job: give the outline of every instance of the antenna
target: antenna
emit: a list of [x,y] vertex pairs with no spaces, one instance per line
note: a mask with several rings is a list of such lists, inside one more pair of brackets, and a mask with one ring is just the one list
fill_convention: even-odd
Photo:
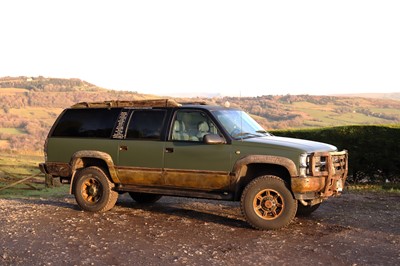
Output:
[[[241,136],[243,136],[243,118],[242,119],[243,111],[241,105],[241,91],[240,89],[239,96],[239,107],[241,112],[240,113],[240,130]],[[243,137],[241,139],[241,141],[243,141]]]

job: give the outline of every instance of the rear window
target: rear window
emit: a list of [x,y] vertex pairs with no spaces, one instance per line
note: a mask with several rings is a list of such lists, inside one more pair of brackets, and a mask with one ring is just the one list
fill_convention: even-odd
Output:
[[140,139],[157,140],[161,140],[161,132],[163,125],[165,117],[166,112],[163,110],[147,110],[143,111],[136,111],[134,112],[130,121],[126,138],[129,139]]
[[68,109],[60,119],[52,134],[53,137],[68,137],[91,138],[110,138],[113,129],[116,121],[121,109]]

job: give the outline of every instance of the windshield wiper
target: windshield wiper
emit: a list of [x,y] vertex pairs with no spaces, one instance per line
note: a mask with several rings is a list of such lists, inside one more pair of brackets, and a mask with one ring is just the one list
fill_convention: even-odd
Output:
[[260,137],[260,135],[248,132],[243,132],[236,134],[231,137],[243,139],[245,138],[256,137]]
[[271,133],[264,130],[258,130],[255,132],[262,134],[264,134],[268,136],[273,136],[273,134],[271,134]]

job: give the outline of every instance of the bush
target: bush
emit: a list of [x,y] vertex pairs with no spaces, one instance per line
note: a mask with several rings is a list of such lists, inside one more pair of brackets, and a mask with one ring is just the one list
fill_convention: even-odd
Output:
[[272,133],[279,136],[291,137],[312,140],[329,143],[337,146],[339,150],[345,149],[349,151],[349,181],[358,182],[362,181],[373,182],[382,182],[387,181],[396,182],[400,182],[400,124],[393,126],[346,126],[317,129],[292,130],[288,131],[278,130]]

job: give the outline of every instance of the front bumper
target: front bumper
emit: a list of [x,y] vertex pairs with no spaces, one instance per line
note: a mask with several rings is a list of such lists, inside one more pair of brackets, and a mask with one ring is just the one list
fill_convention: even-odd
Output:
[[[304,177],[292,177],[291,182],[291,187],[296,199],[305,199],[326,198],[332,196],[338,195],[342,192],[348,173],[348,152],[345,150],[340,152],[316,152],[309,155],[308,168],[308,176]],[[318,164],[322,161],[324,161],[324,166],[322,169]]]

